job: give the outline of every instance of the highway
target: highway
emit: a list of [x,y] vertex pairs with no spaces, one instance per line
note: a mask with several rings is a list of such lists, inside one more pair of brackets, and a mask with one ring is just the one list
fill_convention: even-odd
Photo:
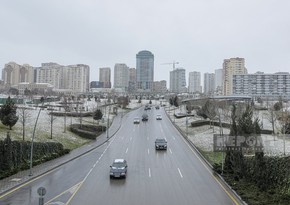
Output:
[[[179,204],[186,205],[209,205],[213,204],[218,205],[239,204],[234,198],[212,174],[211,171],[195,152],[187,143],[171,123],[167,117],[163,108],[144,111],[144,107],[126,114],[123,118],[122,124],[119,130],[106,144],[79,158],[23,186],[0,201],[0,205],[38,204],[37,187],[44,186],[47,190],[45,197],[45,204],[96,205],[109,205],[118,204],[123,205],[127,204],[134,205],[151,205],[170,204],[175,205]],[[128,171],[126,179],[110,179],[109,174],[110,166],[115,158],[123,158],[127,160],[128,164]],[[165,138],[168,142],[168,150],[155,150],[154,144],[156,137]],[[134,117],[141,117],[144,112],[148,113],[149,119],[147,122],[140,122],[140,124],[133,124]],[[162,120],[156,120],[156,114],[162,114]]]

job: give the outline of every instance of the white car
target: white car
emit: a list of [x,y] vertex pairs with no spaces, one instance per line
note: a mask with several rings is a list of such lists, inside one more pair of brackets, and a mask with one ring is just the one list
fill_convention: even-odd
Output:
[[158,114],[156,117],[156,120],[162,120],[162,116]]
[[139,124],[140,122],[140,118],[139,117],[135,117],[133,121],[134,124]]

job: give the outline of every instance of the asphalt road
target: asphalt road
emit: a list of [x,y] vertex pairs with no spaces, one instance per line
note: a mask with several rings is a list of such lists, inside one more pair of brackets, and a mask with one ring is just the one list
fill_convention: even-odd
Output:
[[[103,205],[111,205],[116,204],[125,205],[149,205],[176,204],[189,205],[209,205],[213,204],[217,205],[238,204],[231,195],[218,181],[212,174],[210,170],[186,142],[167,117],[163,109],[146,111],[142,107],[124,116],[120,130],[107,143],[95,150],[31,182],[18,189],[1,201],[1,205],[13,205],[38,204],[39,197],[36,190],[41,186],[45,187],[47,191],[44,200],[46,204],[94,205],[98,204]],[[128,164],[128,173],[126,179],[110,179],[109,174],[109,167],[115,158],[123,158],[127,160]],[[157,137],[166,138],[168,142],[168,147],[167,151],[160,150],[156,151],[154,146],[154,142]],[[133,117],[141,117],[145,111],[149,116],[148,122],[140,122],[140,124],[133,124]],[[162,120],[156,120],[156,114],[162,114]]]

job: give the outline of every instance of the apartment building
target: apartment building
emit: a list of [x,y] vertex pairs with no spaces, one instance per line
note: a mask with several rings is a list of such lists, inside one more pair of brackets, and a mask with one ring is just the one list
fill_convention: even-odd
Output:
[[195,93],[199,92],[200,93],[202,92],[201,79],[201,73],[196,71],[192,71],[194,72],[189,72],[188,88],[188,92],[191,93]]
[[233,95],[245,95],[255,97],[264,97],[270,99],[279,99],[277,98],[282,97],[290,99],[290,76],[288,72],[279,72],[272,74],[266,74],[262,72],[258,72],[254,74],[233,75]]
[[109,67],[103,67],[105,68],[100,68],[99,71],[99,83],[100,81],[103,85],[103,88],[111,88],[112,84],[111,86],[111,68]]
[[223,63],[223,95],[232,95],[233,93],[233,75],[246,74],[247,74],[247,70],[245,67],[245,60],[246,59],[237,57],[238,58],[235,58],[225,59]]
[[118,63],[114,65],[114,88],[116,88],[124,92],[128,91],[129,83],[129,68],[126,64]]
[[204,94],[209,95],[214,95],[215,87],[215,74],[213,73],[204,73]]
[[186,83],[185,73],[185,69],[181,68],[178,68],[170,72],[170,91],[176,93],[180,93],[187,92]]
[[10,62],[6,64],[2,70],[2,79],[4,84],[10,86],[18,85],[20,83],[32,83],[34,82],[33,77],[34,72],[34,68],[28,64],[20,65],[14,62]]

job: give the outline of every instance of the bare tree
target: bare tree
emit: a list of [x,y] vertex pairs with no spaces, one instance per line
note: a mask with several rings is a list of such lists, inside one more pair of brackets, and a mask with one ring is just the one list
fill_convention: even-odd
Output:
[[25,130],[26,122],[30,120],[29,119],[31,118],[31,113],[29,109],[30,108],[24,107],[19,107],[18,106],[17,111],[19,118],[20,123],[21,121],[22,127],[22,136],[24,142],[25,139]]
[[52,140],[53,132],[53,126],[54,122],[57,118],[53,115],[54,108],[48,108],[48,121],[50,125],[50,137]]

